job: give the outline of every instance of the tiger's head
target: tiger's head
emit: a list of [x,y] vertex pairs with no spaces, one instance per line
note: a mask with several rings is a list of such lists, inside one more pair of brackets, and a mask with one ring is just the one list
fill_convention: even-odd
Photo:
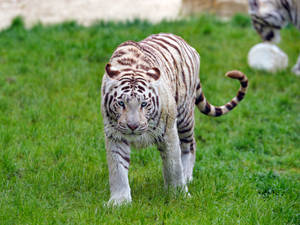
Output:
[[249,11],[251,18],[253,26],[262,39],[263,41],[267,41],[277,43],[280,41],[280,29],[287,24],[287,20],[285,18],[285,14],[282,8],[278,9],[274,1],[266,0],[249,0]]
[[158,110],[160,106],[157,92],[153,86],[152,83],[157,81],[160,76],[160,70],[156,68],[146,70],[129,68],[121,69],[113,66],[109,63],[105,67],[106,72],[105,76],[106,80],[105,84],[102,90],[103,100],[103,107],[104,105],[106,115],[110,122],[110,126],[116,128],[114,129],[124,135],[142,135],[154,126],[153,120],[158,114]]

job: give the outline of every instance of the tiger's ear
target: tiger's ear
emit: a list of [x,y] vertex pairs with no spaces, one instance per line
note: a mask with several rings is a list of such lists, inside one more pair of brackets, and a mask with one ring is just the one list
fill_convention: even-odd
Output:
[[149,70],[148,70],[146,74],[151,77],[155,80],[158,80],[160,77],[160,70],[157,68],[155,67],[153,68]]
[[110,63],[108,63],[105,68],[107,75],[111,78],[113,78],[117,76],[120,72],[121,71],[119,71],[115,68],[113,66],[112,67]]

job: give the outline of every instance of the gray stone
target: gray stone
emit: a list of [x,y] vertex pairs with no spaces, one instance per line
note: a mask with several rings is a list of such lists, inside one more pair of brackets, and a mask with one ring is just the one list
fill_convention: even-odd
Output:
[[251,68],[260,70],[264,70],[270,72],[276,72],[280,70],[285,70],[288,65],[288,57],[279,47],[274,44],[273,44],[265,42],[264,43],[260,43],[256,45],[251,48],[248,54],[248,63]]

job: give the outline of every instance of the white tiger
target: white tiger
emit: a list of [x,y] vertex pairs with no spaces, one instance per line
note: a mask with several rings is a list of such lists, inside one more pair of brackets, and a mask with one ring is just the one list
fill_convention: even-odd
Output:
[[[263,41],[280,42],[280,29],[287,25],[288,23],[292,23],[294,25],[300,30],[300,0],[249,0],[249,11],[254,28],[261,37]],[[300,75],[300,54],[299,56],[296,65],[292,68],[292,72],[296,74],[296,75]]]
[[109,203],[118,204],[132,201],[128,179],[128,171],[130,163],[130,146],[143,147],[152,144],[156,144],[161,155],[163,163],[163,173],[166,186],[179,187],[187,191],[186,183],[192,180],[192,175],[195,159],[195,153],[196,147],[194,135],[194,106],[196,105],[201,112],[210,116],[220,116],[230,111],[244,98],[248,85],[248,79],[244,74],[238,71],[232,71],[225,74],[229,77],[240,81],[241,86],[236,97],[225,105],[216,107],[208,103],[202,91],[199,76],[200,58],[197,52],[181,38],[172,34],[162,34],[153,35],[139,42],[128,41],[117,47],[106,67],[102,82],[102,98],[101,109],[103,117],[106,142],[107,159],[109,170],[109,178],[111,195]]

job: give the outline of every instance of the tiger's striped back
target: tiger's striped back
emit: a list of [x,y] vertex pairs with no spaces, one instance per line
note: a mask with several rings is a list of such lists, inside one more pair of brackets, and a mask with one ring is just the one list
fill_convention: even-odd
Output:
[[241,84],[241,87],[236,97],[226,104],[224,106],[216,107],[210,104],[206,99],[202,90],[199,77],[200,61],[200,57],[196,50],[189,45],[181,38],[172,34],[155,34],[157,35],[152,35],[139,43],[148,53],[160,61],[159,63],[164,69],[164,73],[161,73],[172,88],[174,98],[176,102],[177,106],[178,115],[185,114],[185,109],[189,109],[194,104],[196,104],[201,112],[210,116],[220,116],[225,114],[234,108],[244,97],[248,84],[247,77],[240,72],[234,71],[227,73],[227,76],[231,78],[240,80]]

